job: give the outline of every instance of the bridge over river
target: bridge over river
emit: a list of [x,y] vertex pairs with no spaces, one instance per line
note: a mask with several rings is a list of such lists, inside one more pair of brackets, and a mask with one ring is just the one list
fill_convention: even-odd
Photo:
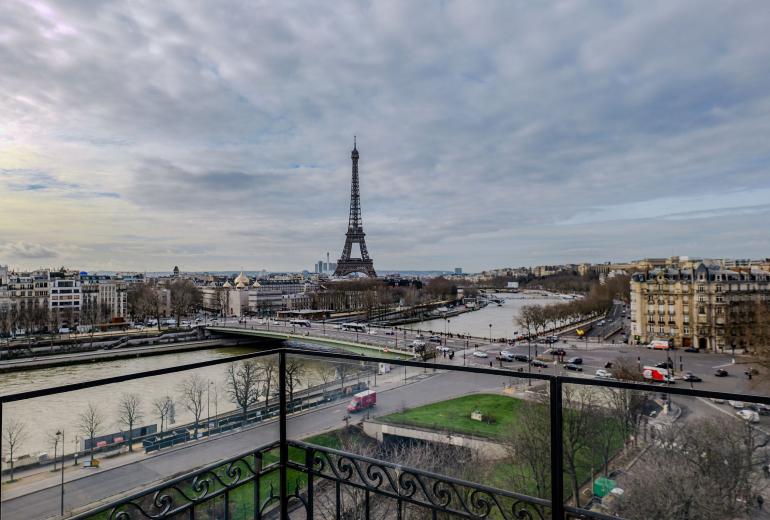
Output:
[[254,322],[246,322],[246,324],[219,326],[206,326],[207,331],[216,336],[253,339],[258,338],[270,340],[308,342],[345,350],[357,354],[400,359],[412,359],[415,355],[405,348],[409,339],[402,339],[400,343],[396,331],[389,335],[384,331],[372,333],[358,333],[339,330],[324,324],[312,323],[310,327],[293,326],[288,324],[270,325]]

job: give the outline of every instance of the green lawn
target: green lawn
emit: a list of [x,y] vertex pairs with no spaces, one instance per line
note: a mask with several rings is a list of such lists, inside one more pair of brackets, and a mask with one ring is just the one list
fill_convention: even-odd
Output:
[[[391,423],[479,436],[491,438],[498,438],[503,437],[510,432],[512,427],[519,418],[518,413],[522,404],[521,400],[502,395],[488,394],[474,394],[423,406],[392,414],[379,418],[380,421]],[[489,422],[472,420],[471,413],[476,410],[481,411],[484,416],[489,418]]]

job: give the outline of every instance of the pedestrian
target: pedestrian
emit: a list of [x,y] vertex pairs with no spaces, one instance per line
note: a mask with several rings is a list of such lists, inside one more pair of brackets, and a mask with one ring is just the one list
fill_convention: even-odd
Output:
[[756,499],[758,507],[760,510],[763,508],[764,499],[763,498],[761,495],[757,495]]
[[764,464],[762,468],[763,472],[765,478],[770,478],[770,465],[766,464]]

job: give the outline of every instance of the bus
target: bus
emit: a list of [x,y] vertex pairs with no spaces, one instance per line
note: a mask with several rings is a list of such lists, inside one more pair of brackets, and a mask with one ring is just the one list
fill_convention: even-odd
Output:
[[306,327],[310,328],[312,323],[308,320],[302,319],[291,319],[290,322],[291,325],[294,325],[302,327]]
[[369,330],[365,324],[355,323],[342,323],[341,327],[343,331],[366,333]]

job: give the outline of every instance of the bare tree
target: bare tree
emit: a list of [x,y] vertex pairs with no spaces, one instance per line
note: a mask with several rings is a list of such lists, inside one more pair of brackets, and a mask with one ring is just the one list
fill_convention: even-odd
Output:
[[305,374],[305,368],[303,363],[299,360],[291,358],[286,361],[285,369],[286,385],[289,396],[289,403],[293,404],[294,399],[293,399],[296,388],[301,385],[303,379]]
[[226,386],[227,392],[232,402],[236,404],[242,409],[244,423],[246,420],[248,407],[253,405],[258,401],[260,394],[260,371],[258,365],[253,361],[241,361],[243,362],[233,364],[227,367],[226,376]]
[[580,507],[579,489],[580,485],[579,476],[584,453],[590,446],[590,438],[596,423],[594,419],[596,409],[595,396],[592,388],[579,388],[565,384],[563,392],[564,411],[563,434],[564,471],[569,477],[572,487],[573,497],[576,507]]
[[528,490],[533,483],[536,496],[546,498],[550,496],[551,463],[550,458],[550,419],[547,406],[540,402],[524,401],[521,405],[519,415],[527,420],[517,421],[515,426],[506,437],[504,442],[507,454],[506,460],[509,464],[506,473],[506,479],[510,481],[511,489],[518,490]]
[[89,402],[86,409],[79,415],[79,431],[90,440],[90,460],[93,461],[93,456],[95,445],[94,439],[101,429],[104,422],[104,417],[101,412],[95,404]]
[[632,520],[645,520],[651,518],[662,520],[720,520],[728,518],[748,518],[748,509],[752,507],[761,481],[756,478],[756,471],[765,460],[759,449],[767,443],[766,439],[760,444],[760,433],[749,425],[728,417],[697,418],[662,430],[657,435],[655,441],[634,468],[624,488],[626,492],[621,508],[621,515]]
[[181,401],[183,405],[194,417],[194,437],[197,438],[200,418],[203,412],[203,398],[204,394],[207,390],[207,381],[197,374],[191,374],[181,382],[179,389],[181,396]]
[[136,424],[143,419],[143,413],[141,409],[141,400],[138,394],[131,393],[125,393],[120,398],[118,405],[118,424],[127,430],[129,451],[133,453],[133,431]]
[[259,362],[259,368],[261,383],[262,387],[260,391],[265,400],[265,414],[269,410],[269,403],[278,376],[278,367],[276,361],[273,359],[267,359]]
[[5,421],[2,432],[2,440],[8,451],[8,458],[10,466],[10,482],[14,481],[14,454],[26,440],[27,434],[25,422],[14,418],[10,418]]
[[181,317],[189,313],[199,306],[202,300],[201,291],[189,280],[180,278],[173,282],[170,287],[171,295],[171,306],[176,318],[177,326],[179,328]]
[[153,409],[155,413],[155,416],[159,418],[161,422],[160,432],[164,432],[164,426],[174,422],[175,412],[175,404],[173,398],[169,395],[160,398],[156,398],[153,402]]
[[317,376],[322,382],[322,391],[325,398],[326,396],[326,391],[328,384],[332,382],[336,377],[336,371],[333,365],[324,363],[316,367],[314,371]]

